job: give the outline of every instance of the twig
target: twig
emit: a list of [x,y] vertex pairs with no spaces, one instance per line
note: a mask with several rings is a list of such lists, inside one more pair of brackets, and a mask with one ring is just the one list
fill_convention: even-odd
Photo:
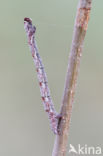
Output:
[[72,105],[73,105],[75,89],[77,81],[78,72],[80,63],[80,58],[82,54],[83,43],[85,36],[88,24],[89,17],[91,8],[91,4],[92,0],[80,0],[79,3],[79,5],[77,10],[77,14],[75,22],[73,37],[71,49],[69,59],[68,68],[66,78],[64,93],[62,101],[61,110],[60,110],[62,118],[61,117],[61,121],[59,124],[60,134],[62,135],[56,135],[54,147],[53,151],[52,156],[64,156],[66,155],[66,151],[68,136],[68,131],[70,126],[70,122],[72,110]]
[[48,113],[48,118],[49,116],[51,128],[56,135],[58,133],[57,128],[59,116],[57,114],[54,108],[54,106],[50,95],[50,91],[48,86],[46,72],[45,74],[43,63],[42,65],[42,61],[39,54],[37,46],[35,39],[35,35],[36,27],[34,26],[32,26],[32,20],[29,18],[24,18],[24,27],[27,35],[28,41],[29,46],[32,54],[33,60],[35,64],[38,78],[39,82],[40,90],[43,103],[45,111]]

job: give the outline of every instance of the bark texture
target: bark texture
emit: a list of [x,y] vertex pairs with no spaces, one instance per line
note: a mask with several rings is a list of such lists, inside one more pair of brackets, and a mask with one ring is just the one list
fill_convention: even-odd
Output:
[[76,88],[78,72],[80,63],[80,59],[82,54],[83,44],[85,36],[87,30],[88,22],[90,14],[92,0],[80,0],[79,3],[77,10],[76,18],[75,21],[73,37],[70,54],[66,78],[62,101],[60,113],[62,117],[60,121],[58,126],[60,133],[60,135],[56,135],[52,156],[64,156],[66,155],[66,151],[68,138],[70,123],[71,116],[73,103],[74,99],[75,89]]

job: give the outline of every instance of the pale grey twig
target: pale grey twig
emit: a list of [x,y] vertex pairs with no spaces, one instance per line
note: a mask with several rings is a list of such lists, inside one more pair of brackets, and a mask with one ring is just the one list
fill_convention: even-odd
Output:
[[72,111],[72,107],[74,99],[75,89],[77,83],[78,69],[79,71],[80,60],[82,53],[83,44],[87,29],[88,23],[91,7],[92,0],[79,0],[79,4],[78,7],[77,12],[74,29],[73,37],[70,54],[69,59],[68,67],[67,72],[65,84],[65,88],[63,94],[62,103],[60,113],[62,117],[59,126],[60,134],[62,135],[56,135],[56,137],[53,151],[52,156],[65,156],[66,154],[66,149],[67,145],[68,137],[69,132],[71,115]]

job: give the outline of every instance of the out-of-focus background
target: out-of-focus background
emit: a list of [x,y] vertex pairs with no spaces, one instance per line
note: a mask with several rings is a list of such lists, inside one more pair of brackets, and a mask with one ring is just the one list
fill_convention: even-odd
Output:
[[[47,74],[53,100],[57,111],[59,111],[63,90],[68,61],[68,58],[72,39],[72,35],[74,22],[78,1],[64,0],[32,0],[28,1],[14,0],[4,1],[2,0],[0,7],[0,156],[50,156],[52,152],[55,137],[51,131],[48,120],[47,115],[44,111],[40,95],[38,83],[34,65],[28,46],[23,24],[23,17],[31,17],[37,28],[36,37],[39,49]],[[103,0],[93,1],[91,16],[84,46],[83,54],[81,62],[74,104],[69,135],[68,145],[67,149],[69,150],[69,144],[76,146],[79,144],[83,145],[87,144],[89,146],[101,146],[103,149],[103,49],[103,22],[102,18],[103,10]]]

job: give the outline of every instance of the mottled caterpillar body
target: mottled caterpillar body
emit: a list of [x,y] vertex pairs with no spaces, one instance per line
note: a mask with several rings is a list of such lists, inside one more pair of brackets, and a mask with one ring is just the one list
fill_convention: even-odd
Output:
[[36,69],[37,73],[37,75],[39,83],[41,95],[45,111],[49,114],[48,115],[51,125],[51,128],[55,134],[58,134],[57,126],[58,124],[58,116],[54,108],[54,106],[50,95],[50,91],[48,85],[47,78],[42,61],[39,54],[37,46],[35,39],[36,26],[32,26],[32,20],[29,18],[24,18],[24,27],[27,35],[28,41],[28,42],[30,49],[33,59]]

